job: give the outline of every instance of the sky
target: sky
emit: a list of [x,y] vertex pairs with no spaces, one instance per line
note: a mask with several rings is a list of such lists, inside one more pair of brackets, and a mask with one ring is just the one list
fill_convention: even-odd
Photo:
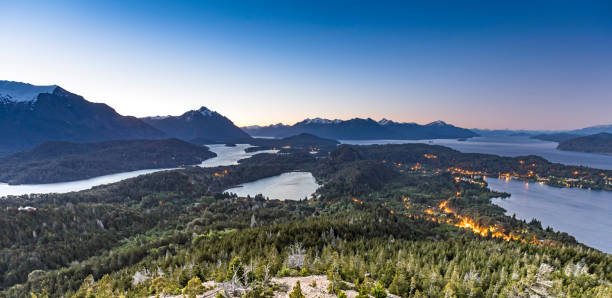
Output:
[[314,1],[21,1],[0,0],[0,80],[20,81],[40,85],[56,84],[91,101],[107,103],[122,114],[138,116],[175,115],[204,106],[221,113],[240,125],[263,125],[281,122],[291,124],[308,117],[349,119],[356,117],[386,118],[398,121],[424,123],[441,120],[467,128],[514,129],[571,129],[600,124],[612,124],[612,1],[420,1]]

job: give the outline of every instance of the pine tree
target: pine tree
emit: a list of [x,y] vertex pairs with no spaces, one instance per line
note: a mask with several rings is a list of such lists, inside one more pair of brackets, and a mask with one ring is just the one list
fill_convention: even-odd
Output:
[[230,280],[234,277],[234,273],[238,279],[242,278],[244,274],[244,269],[242,265],[241,258],[237,256],[230,261],[228,268],[226,276],[226,280]]
[[189,277],[186,270],[181,270],[181,272],[179,276],[179,283],[181,287],[186,287],[189,281]]
[[293,291],[289,294],[289,298],[304,298],[306,297],[302,294],[300,282],[298,281],[297,280],[295,287],[294,285]]
[[201,294],[204,292],[204,288],[202,284],[202,281],[198,278],[200,277],[195,277],[188,281],[188,282],[184,289],[182,291],[183,295],[187,295],[190,298],[195,298],[197,294]]
[[379,282],[381,281],[377,282],[373,288],[371,293],[374,298],[383,298],[387,297],[387,294],[381,282]]
[[389,287],[389,292],[396,295],[404,297],[410,296],[409,295],[411,291],[410,286],[406,277],[406,274],[404,269],[401,268],[397,270],[397,271]]

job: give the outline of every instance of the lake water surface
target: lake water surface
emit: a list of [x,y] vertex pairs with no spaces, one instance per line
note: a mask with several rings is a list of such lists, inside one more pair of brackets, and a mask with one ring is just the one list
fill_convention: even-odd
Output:
[[[568,233],[576,238],[580,242],[608,253],[612,253],[612,192],[606,191],[595,191],[573,188],[557,188],[537,183],[529,183],[513,180],[508,181],[500,179],[487,177],[487,181],[492,190],[510,193],[512,197],[505,199],[493,199],[493,203],[506,209],[508,215],[516,214],[518,218],[529,221],[534,218],[540,220],[544,228],[550,226],[556,230]],[[612,169],[612,155],[605,155],[556,150],[557,143],[531,139],[527,137],[477,137],[462,141],[451,139],[423,140],[343,140],[342,143],[362,145],[383,144],[420,143],[445,146],[466,153],[481,153],[512,157],[526,155],[538,155],[550,161],[570,165],[581,165],[603,169]]]
[[311,173],[307,172],[288,172],[280,175],[261,179],[251,182],[245,183],[233,188],[227,190],[224,192],[234,193],[241,197],[244,197],[248,195],[253,196],[260,194],[271,199],[288,200],[299,200],[310,197],[319,187]]
[[544,228],[549,226],[557,231],[566,232],[574,237],[580,242],[608,253],[612,253],[612,192],[606,191],[597,191],[574,188],[557,188],[537,183],[528,183],[520,181],[486,177],[486,180],[491,190],[510,193],[512,197],[504,199],[495,198],[491,201],[507,210],[506,214],[511,216],[515,213],[518,218],[528,221],[535,218],[541,221]]
[[[107,175],[93,178],[75,181],[45,184],[17,185],[9,185],[4,183],[0,183],[0,197],[11,195],[19,195],[39,193],[64,193],[89,189],[95,186],[117,182],[142,175],[171,169],[146,169],[141,170]],[[205,167],[212,167],[238,164],[239,160],[248,158],[259,153],[273,153],[277,151],[273,150],[267,150],[250,153],[245,152],[245,149],[252,146],[247,144],[239,144],[233,147],[222,145],[207,145],[211,150],[217,154],[217,157],[206,160],[198,166]]]
[[205,167],[212,167],[233,165],[237,165],[239,160],[249,158],[255,154],[264,153],[275,153],[279,150],[264,150],[253,152],[247,152],[244,150],[254,146],[247,144],[238,144],[235,146],[227,146],[223,144],[216,144],[212,145],[205,145],[213,152],[218,156],[204,161],[198,166]]
[[11,195],[19,195],[39,193],[64,193],[89,189],[94,186],[112,183],[142,175],[160,171],[168,170],[170,169],[148,169],[135,171],[113,174],[75,181],[55,183],[42,184],[9,185],[4,183],[0,183],[0,197]]
[[538,155],[552,162],[570,165],[581,165],[595,168],[612,170],[612,155],[597,154],[556,150],[557,143],[532,139],[525,137],[499,137],[495,138],[485,137],[476,137],[461,141],[454,139],[418,140],[341,140],[341,143],[362,145],[383,144],[420,143],[445,146],[466,153],[477,153],[492,154],[511,157],[527,155]]

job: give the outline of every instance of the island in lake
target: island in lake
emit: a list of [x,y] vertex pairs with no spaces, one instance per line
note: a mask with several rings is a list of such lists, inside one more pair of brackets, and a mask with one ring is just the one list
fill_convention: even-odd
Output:
[[331,152],[340,144],[337,140],[319,137],[315,135],[307,133],[302,133],[297,135],[281,138],[254,138],[249,141],[256,146],[248,149],[247,152],[253,152],[268,149],[278,149],[282,153],[288,153],[300,151],[306,151],[312,153]]

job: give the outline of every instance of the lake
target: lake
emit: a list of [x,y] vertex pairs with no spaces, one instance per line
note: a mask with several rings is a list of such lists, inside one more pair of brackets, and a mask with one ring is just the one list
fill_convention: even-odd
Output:
[[239,160],[249,158],[254,155],[262,153],[275,153],[279,150],[264,150],[253,152],[247,152],[244,150],[254,146],[247,144],[238,144],[235,146],[227,146],[223,144],[216,144],[212,145],[205,145],[213,152],[218,156],[204,161],[198,166],[203,167],[212,167],[233,165],[237,165]]
[[288,172],[280,175],[261,179],[251,182],[245,183],[233,188],[228,189],[224,192],[234,193],[241,197],[245,197],[248,195],[253,196],[260,194],[271,199],[286,200],[299,200],[310,197],[319,187],[311,173],[307,172]]
[[113,174],[75,181],[55,183],[42,184],[9,185],[4,183],[0,183],[0,197],[11,195],[18,195],[40,193],[65,193],[75,191],[79,191],[88,189],[94,186],[113,183],[130,178],[159,171],[170,170],[168,169],[145,169],[147,170],[142,170],[127,172]]
[[[493,203],[506,209],[508,215],[516,214],[518,218],[529,221],[534,218],[540,220],[544,228],[550,226],[556,230],[568,233],[576,238],[580,242],[608,253],[612,253],[612,192],[600,191],[572,188],[557,188],[537,183],[529,183],[513,180],[508,181],[501,179],[487,177],[487,181],[492,190],[510,193],[511,197],[507,199],[493,199]],[[606,155],[556,150],[557,143],[538,140],[525,137],[477,137],[462,141],[451,139],[421,140],[342,140],[340,143],[362,145],[385,144],[420,143],[445,146],[462,152],[492,154],[512,157],[526,155],[538,155],[550,161],[570,165],[581,165],[603,169],[612,169],[612,156]]]
[[533,218],[540,220],[545,229],[548,225],[557,231],[566,232],[574,237],[580,242],[608,253],[612,253],[612,192],[606,191],[597,191],[574,188],[557,188],[538,183],[530,183],[514,180],[509,180],[487,177],[486,180],[491,190],[510,193],[511,197],[506,199],[494,198],[493,203],[507,210],[506,215],[516,214],[517,218],[523,219],[529,222]]
[[[11,195],[19,195],[39,193],[64,193],[89,189],[95,186],[113,183],[138,176],[171,169],[146,169],[142,170],[113,174],[75,181],[45,184],[17,185],[9,185],[4,183],[0,183],[0,197]],[[233,147],[222,145],[207,145],[211,150],[217,154],[217,157],[206,160],[198,166],[205,167],[211,167],[231,165],[237,165],[239,160],[248,158],[259,153],[275,153],[275,150],[265,150],[252,153],[245,152],[245,149],[251,147],[251,145],[245,144],[239,144]]]
[[377,144],[423,143],[428,144],[445,146],[466,153],[477,153],[492,154],[511,157],[527,155],[538,155],[552,162],[560,163],[568,165],[581,165],[595,168],[612,170],[612,155],[608,155],[567,151],[556,150],[557,143],[532,139],[525,137],[499,137],[495,138],[487,137],[476,137],[463,141],[459,141],[455,139],[415,140],[341,140],[340,142],[346,144],[366,145]]

